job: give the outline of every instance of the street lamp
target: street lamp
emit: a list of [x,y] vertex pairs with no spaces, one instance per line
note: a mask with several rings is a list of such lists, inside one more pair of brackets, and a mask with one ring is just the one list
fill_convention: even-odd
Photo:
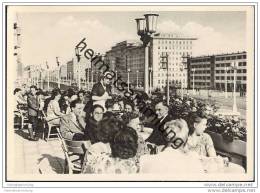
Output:
[[136,87],[138,88],[139,87],[138,84],[138,76],[139,70],[135,71],[137,72],[137,80]]
[[60,90],[60,66],[59,68],[60,64],[60,61],[59,63],[58,57],[56,57],[56,61],[58,68],[58,87]]
[[168,63],[168,56],[167,52],[164,53],[163,51],[161,58],[162,59],[161,61],[162,67],[160,68],[168,70],[167,71],[167,75],[166,73],[167,79],[167,105],[169,105],[169,97],[170,99],[169,94],[169,76],[168,72],[169,70],[168,66],[169,68]]
[[158,14],[145,14],[144,17],[146,18],[139,18],[135,19],[137,24],[137,34],[141,37],[140,40],[142,41],[145,48],[145,57],[144,76],[144,90],[147,94],[148,93],[149,85],[148,86],[149,76],[149,70],[148,72],[149,64],[149,58],[148,53],[149,55],[149,50],[148,45],[149,47],[149,42],[151,41],[153,33],[157,32],[156,31],[157,25]]
[[227,98],[227,66],[225,66],[225,98]]
[[127,86],[128,89],[128,93],[129,91],[129,86],[130,82],[129,78],[129,74],[131,70],[128,68],[127,71],[127,82],[128,88]]
[[196,69],[194,68],[190,70],[193,72],[193,95],[195,95],[195,76],[194,78]]
[[72,81],[72,76],[70,71],[69,74],[70,85],[71,87]]
[[76,45],[75,50],[75,54],[77,57],[77,62],[78,66],[77,64],[78,70],[77,68],[78,80],[78,88],[80,91],[81,87],[81,83],[80,70],[81,70],[80,67],[80,61],[79,63],[80,59],[79,48],[80,48],[82,47],[77,47]]
[[233,71],[234,77],[234,81],[233,96],[233,112],[235,113],[239,112],[237,110],[236,95],[236,77],[237,63],[236,61],[235,61],[231,63],[231,68]]
[[[180,69],[180,70],[182,73],[183,76],[184,69],[187,69],[187,65],[189,54],[188,56],[188,53],[186,57],[183,53],[182,60],[182,65]],[[181,94],[181,98],[183,99],[184,91],[183,85],[184,87],[183,82],[183,78],[182,76],[181,83],[181,90],[182,90]]]
[[149,81],[150,79],[149,84],[149,92],[151,95],[152,91],[152,67],[149,67]]

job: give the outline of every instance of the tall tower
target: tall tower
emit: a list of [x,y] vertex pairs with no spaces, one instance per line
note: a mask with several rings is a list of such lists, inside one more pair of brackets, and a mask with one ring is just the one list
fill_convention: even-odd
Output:
[[15,60],[14,60],[16,64],[15,63],[16,67],[17,80],[20,84],[22,82],[23,78],[23,65],[21,61],[21,32],[21,28],[19,24],[18,16],[16,13],[16,15],[13,27],[14,33],[14,54]]

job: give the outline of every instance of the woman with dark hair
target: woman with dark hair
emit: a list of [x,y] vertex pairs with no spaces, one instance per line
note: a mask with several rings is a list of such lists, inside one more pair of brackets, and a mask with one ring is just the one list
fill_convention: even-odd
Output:
[[142,123],[140,121],[139,115],[135,113],[125,113],[122,117],[123,122],[129,127],[133,129],[137,132],[138,136],[138,145],[137,156],[140,156],[149,153],[149,151],[146,144],[144,139],[141,134],[143,131],[142,127],[143,127]]
[[114,131],[118,130],[116,133],[109,135],[114,138],[111,141],[110,137],[106,138],[106,142],[110,142],[105,144],[97,143],[91,146],[88,150],[85,157],[85,161],[83,165],[82,173],[108,173],[112,174],[119,173],[117,174],[126,173],[138,173],[139,169],[138,161],[136,156],[138,144],[137,145],[138,136],[135,130],[131,128],[127,127],[121,122],[116,120],[116,121],[110,123],[108,127]]
[[95,104],[92,108],[90,116],[87,116],[86,119],[86,127],[84,133],[85,133],[86,139],[88,139],[90,140],[92,144],[99,142],[99,141],[97,137],[98,127],[98,123],[103,119],[104,109],[101,105]]
[[55,125],[59,125],[60,123],[60,117],[64,115],[60,110],[59,101],[61,97],[61,93],[59,89],[54,89],[52,92],[52,97],[51,95],[50,101],[47,108],[47,121],[52,124]]
[[198,153],[200,155],[210,157],[216,157],[216,153],[213,142],[210,136],[206,133],[204,133],[207,123],[207,118],[201,114],[196,113],[192,113],[187,117],[189,117],[188,121],[189,133],[188,141],[187,142],[186,147],[189,151],[193,151]]
[[70,105],[69,97],[67,92],[63,93],[60,100],[59,99],[59,104],[61,112],[65,114],[69,114],[71,112]]

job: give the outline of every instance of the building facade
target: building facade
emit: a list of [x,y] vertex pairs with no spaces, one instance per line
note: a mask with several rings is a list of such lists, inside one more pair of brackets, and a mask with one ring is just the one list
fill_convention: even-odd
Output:
[[[216,55],[208,56],[203,56],[191,58],[188,59],[188,86],[190,89],[194,87],[194,88],[207,89],[213,89],[225,91],[226,86],[229,92],[233,90],[234,78],[236,74],[236,91],[246,91],[246,85],[247,77],[246,79],[247,69],[246,70],[247,62],[247,52],[239,52],[237,53],[233,53]],[[235,68],[232,67],[235,66]]]
[[177,34],[158,34],[153,37],[151,42],[150,51],[150,58],[149,62],[152,70],[151,83],[153,88],[157,88],[161,89],[165,87],[167,83],[167,70],[162,65],[161,61],[163,55],[167,53],[168,57],[168,67],[169,85],[172,87],[181,87],[182,83],[184,88],[187,88],[187,69],[183,67],[183,57],[192,56],[193,52],[193,42],[198,39],[187,37],[181,36]]
[[144,63],[144,48],[143,48],[141,43],[140,42],[132,41],[124,41],[119,43],[118,43],[109,50],[105,55],[105,63],[109,65],[110,70],[112,70],[116,73],[118,77],[121,76],[123,81],[127,83],[128,70],[129,72],[129,77],[130,83],[136,86],[138,80],[138,84],[142,86],[144,75],[144,68],[143,70]]
[[[175,34],[155,34],[150,43],[149,50],[149,84],[153,90],[157,88],[162,89],[166,86],[167,82],[167,70],[162,68],[161,58],[164,53],[168,53],[168,65],[169,85],[171,86],[180,87],[182,81],[184,89],[187,85],[187,69],[183,69],[183,56],[192,55],[193,42],[196,38],[183,37]],[[124,41],[117,44],[109,50],[106,54],[106,61],[116,72],[122,76],[122,80],[127,81],[127,72],[129,69],[129,78],[132,85],[136,86],[138,81],[139,86],[144,87],[144,72],[145,54],[145,50],[141,42],[128,41]]]

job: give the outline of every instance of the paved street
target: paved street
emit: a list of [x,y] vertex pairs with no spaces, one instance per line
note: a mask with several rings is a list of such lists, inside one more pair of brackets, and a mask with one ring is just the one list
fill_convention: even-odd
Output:
[[63,171],[64,159],[64,155],[62,150],[61,145],[58,139],[46,142],[46,141],[40,139],[40,140],[36,142],[34,141],[30,141],[25,138],[27,135],[27,130],[26,129],[22,130],[15,130],[15,169],[16,173],[20,173],[24,174],[25,173],[30,174],[43,173],[41,174],[48,173],[62,173]]
[[[228,98],[225,98],[224,93],[225,92],[220,92],[208,91],[210,92],[203,90],[205,91],[201,90],[200,92],[196,92],[194,96],[192,90],[189,90],[189,96],[190,96],[197,99],[197,100],[201,100],[207,102],[211,104],[215,104],[222,109],[229,110],[231,111],[233,108],[233,93],[228,93]],[[237,93],[237,98],[236,96],[237,104],[237,108],[241,115],[241,117],[245,119],[246,117],[246,97],[240,97],[238,94],[240,93]],[[211,96],[209,97],[208,98],[208,93]],[[187,93],[185,92],[184,92],[185,94]]]

